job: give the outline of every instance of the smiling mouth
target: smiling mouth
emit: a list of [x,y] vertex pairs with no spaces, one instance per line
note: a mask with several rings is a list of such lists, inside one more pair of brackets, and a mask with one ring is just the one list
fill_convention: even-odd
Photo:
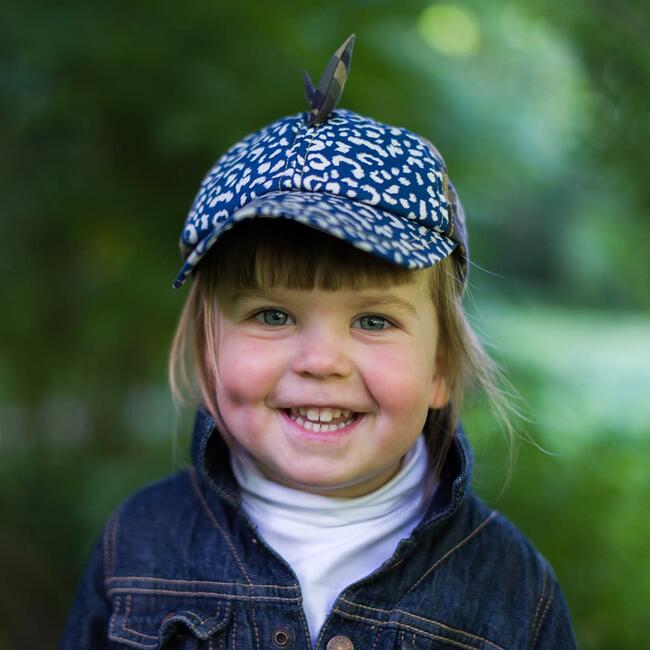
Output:
[[317,432],[332,432],[340,430],[349,425],[359,418],[361,413],[354,412],[346,409],[332,408],[298,407],[283,409],[284,413],[295,422],[302,427],[310,431]]

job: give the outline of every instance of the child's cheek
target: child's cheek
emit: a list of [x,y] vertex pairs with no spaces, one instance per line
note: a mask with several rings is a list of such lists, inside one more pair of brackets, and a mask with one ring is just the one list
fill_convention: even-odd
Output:
[[426,412],[425,402],[427,395],[427,389],[431,377],[427,361],[422,355],[410,350],[403,350],[396,351],[380,351],[366,367],[366,384],[382,411],[404,416],[412,415],[419,417],[420,411]]
[[252,406],[259,402],[264,402],[276,383],[281,372],[281,361],[278,354],[267,343],[251,341],[241,342],[235,339],[230,341],[225,340],[220,347],[217,362],[220,380],[220,390],[229,401],[242,406],[248,405]]

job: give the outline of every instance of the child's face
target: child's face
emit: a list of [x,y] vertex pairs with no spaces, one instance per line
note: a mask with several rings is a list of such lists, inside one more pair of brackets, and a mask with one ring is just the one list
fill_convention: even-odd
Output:
[[281,483],[307,491],[335,496],[357,496],[370,492],[387,482],[398,471],[401,459],[422,431],[428,408],[441,408],[448,400],[447,384],[439,371],[438,322],[428,289],[428,271],[415,271],[413,283],[385,289],[314,291],[277,289],[271,292],[251,293],[221,289],[216,310],[216,326],[218,383],[217,402],[225,431],[245,447],[268,477]]

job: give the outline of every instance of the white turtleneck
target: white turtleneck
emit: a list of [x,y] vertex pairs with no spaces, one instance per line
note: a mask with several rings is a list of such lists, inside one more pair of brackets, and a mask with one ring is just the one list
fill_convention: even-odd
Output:
[[416,442],[403,458],[400,470],[390,481],[370,494],[353,498],[332,497],[314,494],[283,486],[265,477],[246,451],[239,447],[231,454],[231,466],[242,491],[242,506],[264,540],[288,562],[298,577],[302,592],[303,602],[313,644],[326,617],[338,595],[349,585],[371,573],[393,554],[399,541],[408,536],[422,518],[428,504],[423,500],[423,489],[428,468],[427,453],[424,437],[420,435]]

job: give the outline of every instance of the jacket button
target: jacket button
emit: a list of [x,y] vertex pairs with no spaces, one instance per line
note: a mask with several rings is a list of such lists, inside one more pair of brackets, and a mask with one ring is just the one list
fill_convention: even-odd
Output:
[[277,628],[273,633],[273,641],[276,646],[281,647],[285,647],[289,644],[290,636],[289,632],[281,628]]
[[326,647],[326,650],[354,650],[354,646],[351,640],[347,636],[339,635],[330,639]]

